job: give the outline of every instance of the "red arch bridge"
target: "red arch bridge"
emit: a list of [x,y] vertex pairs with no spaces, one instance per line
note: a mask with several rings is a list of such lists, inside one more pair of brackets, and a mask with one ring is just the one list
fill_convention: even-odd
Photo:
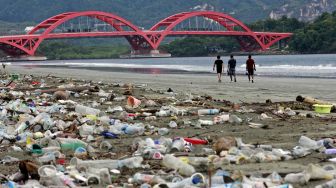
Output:
[[142,53],[150,51],[156,51],[163,40],[168,36],[187,36],[191,35],[198,36],[232,36],[236,38],[244,51],[250,51],[267,50],[274,44],[283,39],[288,38],[293,34],[289,33],[259,32],[254,32],[240,21],[226,14],[210,11],[184,12],[167,17],[156,24],[148,30],[145,30],[136,26],[130,22],[116,15],[104,12],[94,11],[86,11],[82,12],[70,12],[57,15],[43,21],[26,34],[22,35],[6,36],[0,37],[0,49],[10,56],[21,56],[23,55],[34,56],[37,49],[44,40],[51,39],[77,38],[92,37],[125,37],[132,47],[134,53]]

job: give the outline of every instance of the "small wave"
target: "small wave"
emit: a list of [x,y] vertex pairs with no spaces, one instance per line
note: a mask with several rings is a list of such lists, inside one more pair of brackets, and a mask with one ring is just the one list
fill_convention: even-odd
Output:
[[205,71],[208,69],[209,71],[209,68],[204,66],[190,65],[169,65],[165,64],[159,65],[151,64],[153,65],[143,64],[131,64],[111,63],[65,63],[63,64],[68,66],[89,67],[103,67],[114,68],[112,67],[119,68],[149,68],[168,69],[180,70],[189,71]]
[[[324,70],[336,70],[336,66],[335,66],[331,64],[322,64],[313,66],[307,65],[293,65],[286,64],[282,65],[270,65],[272,66],[266,65],[267,66],[260,65],[256,65],[257,68],[262,69],[293,69],[310,70],[317,70],[315,69]],[[240,68],[244,68],[247,66],[244,64],[240,66]]]

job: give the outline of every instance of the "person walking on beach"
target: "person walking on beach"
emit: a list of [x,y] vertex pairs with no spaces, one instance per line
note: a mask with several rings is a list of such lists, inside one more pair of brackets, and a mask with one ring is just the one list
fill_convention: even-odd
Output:
[[230,77],[232,83],[234,77],[234,82],[236,82],[236,75],[235,71],[236,65],[236,61],[233,56],[234,55],[230,55],[230,60],[228,62],[228,73]]
[[248,57],[248,60],[246,62],[246,69],[248,74],[248,78],[250,82],[252,79],[252,83],[254,83],[254,71],[256,71],[255,65],[255,61],[252,58],[250,54]]
[[221,78],[223,71],[224,73],[224,68],[223,61],[221,60],[219,55],[218,54],[217,59],[214,63],[213,67],[213,71],[215,70],[215,66],[216,67],[218,79],[218,82],[221,82]]

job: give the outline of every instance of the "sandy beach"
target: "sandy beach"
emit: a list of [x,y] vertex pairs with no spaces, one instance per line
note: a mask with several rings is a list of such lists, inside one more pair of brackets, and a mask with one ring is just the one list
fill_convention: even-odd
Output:
[[82,69],[52,68],[38,68],[40,67],[29,68],[21,66],[9,66],[7,70],[11,73],[17,73],[39,75],[47,76],[48,74],[61,77],[83,79],[97,81],[125,83],[148,84],[148,87],[155,89],[166,90],[170,88],[177,92],[190,93],[194,95],[209,95],[219,99],[223,99],[235,102],[265,102],[265,100],[270,99],[275,102],[284,101],[293,101],[298,95],[309,96],[320,99],[330,101],[335,101],[336,97],[336,79],[306,78],[272,77],[256,77],[254,84],[248,82],[247,76],[238,76],[237,83],[231,82],[228,76],[224,75],[222,83],[218,83],[216,75],[192,74],[145,74],[129,72],[111,72],[91,70]]
[[[297,116],[293,117],[281,118],[273,115],[273,119],[261,121],[258,117],[261,111],[268,109],[275,109],[277,104],[265,106],[265,100],[270,99],[274,102],[291,101],[295,101],[297,95],[305,95],[328,101],[335,102],[336,96],[336,79],[297,78],[256,77],[254,84],[248,82],[246,77],[240,76],[237,78],[238,82],[234,83],[229,82],[229,77],[224,76],[222,83],[218,83],[215,74],[211,75],[205,75],[185,74],[181,75],[171,74],[143,74],[128,72],[113,72],[79,69],[27,67],[10,65],[8,68],[8,73],[31,74],[37,76],[45,76],[49,75],[66,78],[100,81],[107,83],[125,83],[146,84],[148,88],[165,91],[170,87],[175,92],[187,94],[191,93],[194,96],[200,96],[209,95],[216,99],[222,99],[238,103],[245,102],[246,109],[253,109],[258,111],[251,113],[242,113],[232,112],[244,119],[248,118],[252,118],[254,123],[261,123],[268,126],[264,129],[256,129],[248,127],[244,122],[242,125],[232,125],[228,124],[222,125],[207,126],[202,129],[195,129],[194,127],[184,126],[178,129],[172,129],[168,136],[173,137],[179,136],[186,137],[190,137],[197,136],[201,138],[208,137],[214,139],[224,136],[241,137],[245,143],[258,144],[269,144],[275,147],[290,150],[297,145],[300,136],[304,135],[316,140],[327,137],[333,137],[336,135],[335,128],[335,115],[330,115],[320,118],[309,118]],[[269,174],[275,171],[283,175],[294,172],[300,172],[306,168],[309,163],[322,165],[330,164],[322,154],[316,152],[305,157],[287,161],[281,161],[262,163],[253,163],[238,165],[232,164],[223,167],[228,171],[241,170],[247,174],[251,174],[257,171],[262,174]],[[130,154],[128,150],[130,145],[135,137],[125,137],[121,143],[120,140],[111,140],[116,152],[120,154]],[[157,122],[152,122],[155,127],[166,127],[171,120],[168,116]],[[206,103],[214,108],[231,108],[222,103],[207,101]],[[196,122],[200,117],[196,116],[189,117],[178,117],[177,121],[179,125],[183,124],[183,119],[189,119]],[[136,91],[136,97],[146,96],[153,97],[150,92]],[[8,154],[21,159],[26,157],[19,153],[8,153],[4,152],[0,157]],[[290,102],[282,105],[298,110],[302,107]],[[311,187],[323,183],[323,181],[314,181],[302,187]],[[124,105],[124,103],[117,103],[113,102],[113,105]],[[0,165],[0,169],[5,170],[6,166]],[[156,134],[150,136],[154,138],[159,138]],[[149,136],[143,135],[139,138],[143,139]],[[210,120],[213,117],[203,117]]]

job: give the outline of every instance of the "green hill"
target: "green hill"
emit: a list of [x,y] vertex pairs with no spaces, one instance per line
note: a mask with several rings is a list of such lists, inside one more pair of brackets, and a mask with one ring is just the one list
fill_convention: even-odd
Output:
[[149,27],[160,20],[175,13],[196,10],[211,10],[229,13],[245,22],[250,22],[269,17],[270,12],[283,4],[283,2],[278,0],[203,0],[168,0],[170,1],[164,0],[59,0],[55,1],[49,0],[0,0],[0,20],[8,22],[39,22],[54,15],[65,12],[73,11],[96,10],[110,12],[114,13],[127,19],[140,26]]

